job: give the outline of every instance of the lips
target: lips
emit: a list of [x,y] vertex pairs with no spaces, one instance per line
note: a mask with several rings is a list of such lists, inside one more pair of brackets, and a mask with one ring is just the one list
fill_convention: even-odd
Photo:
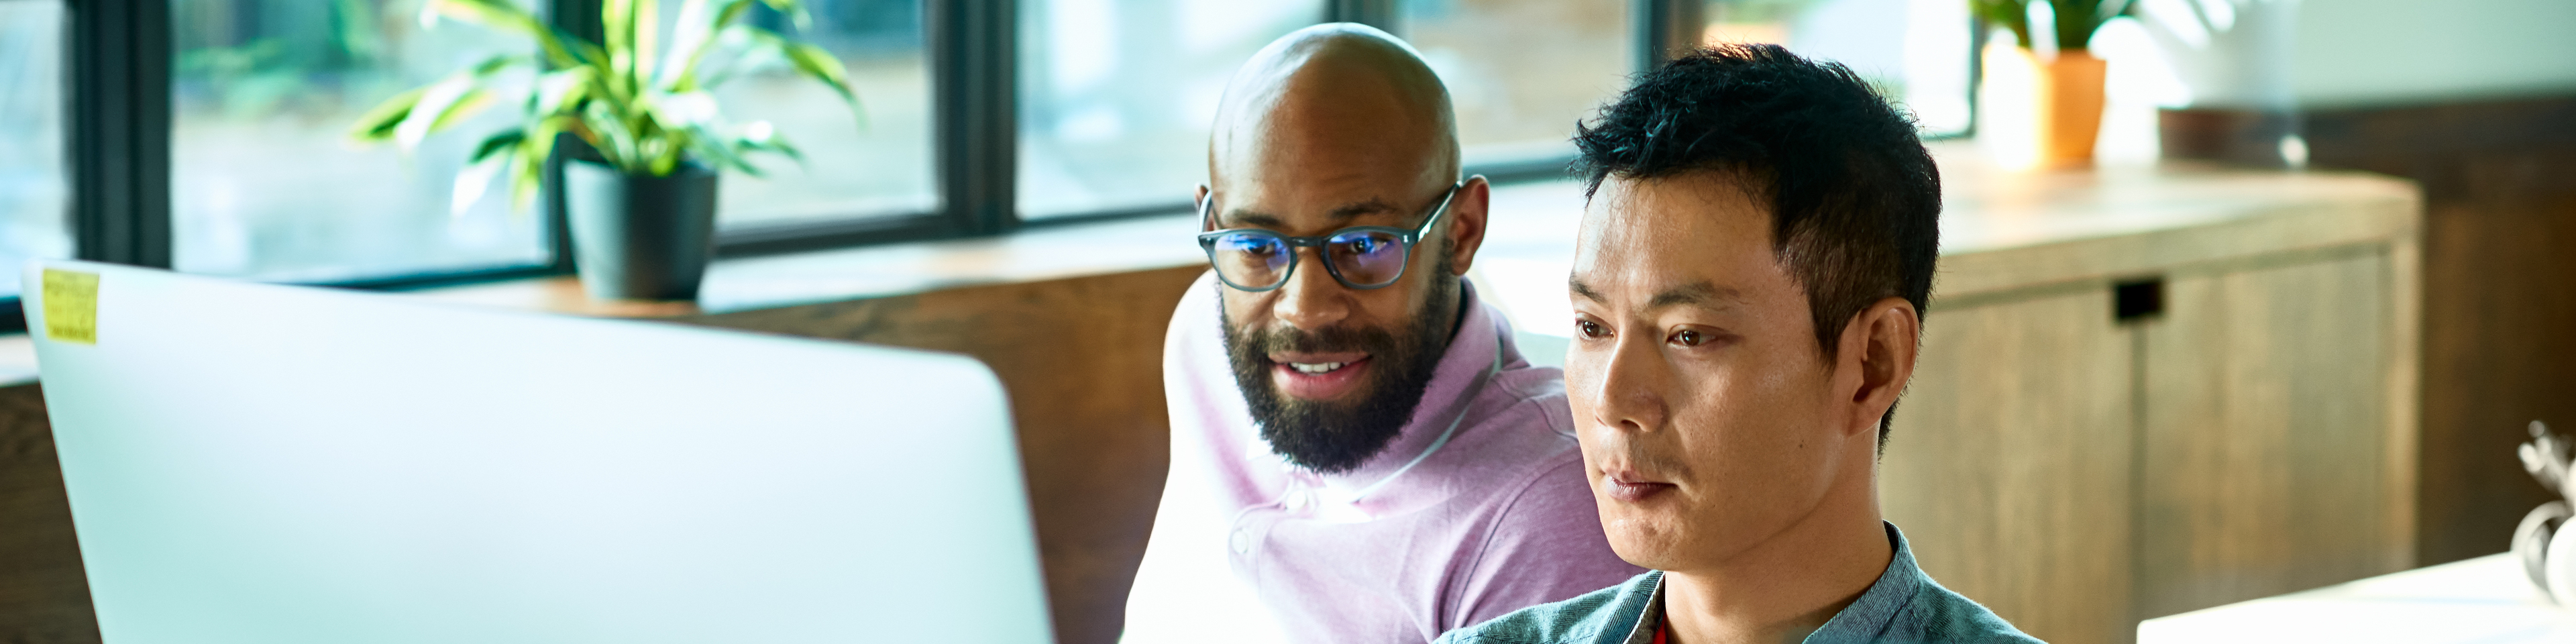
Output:
[[1337,399],[1350,392],[1374,364],[1369,355],[1361,353],[1312,354],[1299,353],[1271,354],[1270,359],[1275,363],[1271,373],[1273,382],[1284,395],[1309,400],[1324,400]]
[[1619,471],[1606,473],[1601,478],[1599,485],[1603,494],[1611,499],[1627,503],[1641,503],[1678,488],[1675,484],[1648,480],[1634,472]]

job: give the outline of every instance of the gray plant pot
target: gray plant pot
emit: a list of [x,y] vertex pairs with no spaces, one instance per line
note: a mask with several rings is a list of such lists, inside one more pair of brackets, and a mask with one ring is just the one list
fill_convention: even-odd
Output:
[[628,175],[602,163],[575,159],[565,164],[567,214],[579,278],[587,294],[596,299],[694,300],[712,254],[717,174],[701,165],[686,164],[665,177]]

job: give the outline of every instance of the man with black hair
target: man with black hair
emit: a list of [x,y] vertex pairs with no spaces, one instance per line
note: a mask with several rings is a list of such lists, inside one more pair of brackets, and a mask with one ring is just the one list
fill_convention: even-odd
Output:
[[1589,195],[1569,284],[1577,334],[1566,367],[1566,386],[1603,530],[1621,558],[1652,570],[1616,586],[1559,603],[1537,606],[1442,636],[1453,643],[2035,642],[1978,604],[1938,585],[1916,567],[1902,534],[1880,516],[1874,478],[1893,407],[1912,372],[1936,258],[1940,199],[1937,170],[1910,122],[1840,64],[1816,64],[1771,45],[1732,45],[1695,52],[1647,74],[1576,136]]

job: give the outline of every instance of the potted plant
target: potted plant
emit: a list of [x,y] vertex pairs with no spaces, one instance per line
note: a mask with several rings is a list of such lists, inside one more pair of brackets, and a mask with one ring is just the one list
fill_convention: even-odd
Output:
[[2053,25],[2046,25],[2056,44],[2053,58],[2035,50],[2029,0],[1968,0],[1974,14],[1990,24],[2003,26],[2014,33],[2016,48],[1990,48],[1984,60],[1986,78],[2008,75],[2031,78],[2031,115],[2037,165],[2052,167],[2090,165],[2104,107],[2105,60],[2092,56],[2087,48],[2092,35],[2109,20],[2132,12],[2132,0],[2044,0],[2054,16]]
[[395,142],[409,152],[422,140],[494,105],[516,100],[522,111],[517,127],[491,135],[476,146],[455,184],[452,205],[459,212],[482,197],[492,180],[509,180],[515,208],[523,211],[535,198],[545,163],[562,137],[581,143],[567,150],[563,191],[578,273],[586,292],[600,299],[693,299],[712,253],[717,169],[763,174],[745,158],[753,153],[776,153],[802,162],[801,154],[765,122],[731,123],[722,116],[711,90],[740,72],[779,60],[837,92],[856,113],[858,104],[839,61],[820,47],[790,40],[772,31],[737,22],[757,2],[791,16],[800,27],[811,22],[799,0],[684,0],[666,47],[661,42],[657,0],[604,0],[602,12],[603,43],[579,39],[505,0],[427,0],[419,18],[426,27],[451,19],[529,38],[533,53],[496,56],[388,100],[361,117],[349,134],[360,143]]

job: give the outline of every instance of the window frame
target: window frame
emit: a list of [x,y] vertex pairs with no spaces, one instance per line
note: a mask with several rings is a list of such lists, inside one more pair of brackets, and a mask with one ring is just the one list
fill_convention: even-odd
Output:
[[[926,211],[858,213],[850,219],[719,228],[716,256],[728,258],[916,241],[1005,234],[1018,229],[1075,225],[1188,211],[1186,201],[1022,220],[1016,209],[1019,86],[1015,76],[1018,0],[921,0],[925,50],[931,79],[932,159],[937,206]],[[168,269],[173,255],[171,192],[172,64],[171,0],[62,0],[67,12],[69,78],[67,150],[71,188],[69,217],[76,259]],[[474,267],[312,285],[379,290],[401,290],[571,274],[573,267],[560,190],[562,157],[548,159],[542,191],[544,237],[552,258],[541,264]],[[1630,0],[1637,66],[1660,63],[1698,21],[1702,0]],[[1401,34],[1398,0],[1327,0],[1317,22],[1358,22]],[[1563,178],[1572,159],[1572,155],[1469,165],[1465,170],[1501,182]],[[597,39],[601,0],[534,0],[548,20],[576,35]],[[25,330],[19,297],[0,298],[0,331]]]

